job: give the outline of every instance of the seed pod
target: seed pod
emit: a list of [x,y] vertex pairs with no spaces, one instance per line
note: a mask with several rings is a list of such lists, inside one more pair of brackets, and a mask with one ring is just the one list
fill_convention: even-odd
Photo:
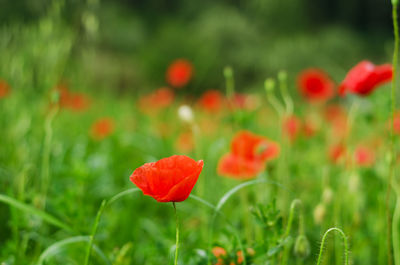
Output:
[[309,242],[306,236],[304,235],[299,235],[296,239],[295,245],[294,248],[294,254],[298,257],[303,259],[309,256],[311,251]]

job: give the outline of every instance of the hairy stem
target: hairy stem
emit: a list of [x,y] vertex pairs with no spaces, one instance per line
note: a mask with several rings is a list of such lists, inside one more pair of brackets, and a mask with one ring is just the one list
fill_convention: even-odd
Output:
[[177,265],[178,263],[178,258],[179,242],[179,221],[175,202],[173,202],[174,212],[175,212],[176,226],[176,241],[175,254],[175,258],[174,265]]
[[346,236],[342,230],[334,227],[327,230],[323,236],[321,243],[320,250],[317,262],[317,265],[320,265],[322,261],[322,256],[326,239],[328,234],[333,231],[337,231],[342,236],[344,245],[344,249],[345,265],[349,265],[349,259],[348,254],[349,250],[348,245],[348,241]]

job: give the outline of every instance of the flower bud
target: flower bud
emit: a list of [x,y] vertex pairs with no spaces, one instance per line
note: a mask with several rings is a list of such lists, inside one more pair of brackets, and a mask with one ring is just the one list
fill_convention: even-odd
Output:
[[232,67],[228,66],[226,66],[223,71],[224,75],[224,77],[228,79],[228,78],[232,78],[233,76],[233,71]]
[[311,251],[309,242],[306,236],[304,235],[299,235],[296,239],[295,245],[294,248],[294,253],[297,257],[301,258],[305,258],[309,256]]
[[275,80],[271,78],[267,78],[269,79],[266,79],[264,83],[264,87],[267,93],[272,92],[274,90],[275,86]]
[[313,214],[314,218],[314,222],[317,224],[321,224],[323,221],[326,214],[326,210],[325,207],[323,203],[319,203],[314,210]]
[[323,192],[322,199],[323,197],[323,202],[327,204],[329,204],[332,200],[334,194],[331,188],[327,187],[329,188],[325,188]]
[[279,70],[278,77],[279,81],[281,82],[285,82],[287,79],[287,72],[283,70],[281,70],[280,72]]

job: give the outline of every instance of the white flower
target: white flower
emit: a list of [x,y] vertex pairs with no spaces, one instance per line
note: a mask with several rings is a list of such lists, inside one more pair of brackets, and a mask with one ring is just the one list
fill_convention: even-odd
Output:
[[190,106],[186,105],[183,105],[179,107],[178,111],[178,115],[179,117],[182,121],[190,123],[193,122],[194,117],[193,112]]

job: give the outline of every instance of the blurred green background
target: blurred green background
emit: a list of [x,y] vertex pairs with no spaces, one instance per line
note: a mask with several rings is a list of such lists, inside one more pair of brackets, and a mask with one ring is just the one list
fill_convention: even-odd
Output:
[[[266,77],[275,74],[278,70],[285,69],[293,74],[306,67],[321,67],[334,77],[341,76],[359,60],[369,59],[378,63],[389,61],[392,48],[391,12],[389,1],[377,0],[337,0],[290,0],[194,1],[174,0],[126,1],[75,0],[65,1],[26,0],[14,1],[0,0],[0,56],[2,60],[0,75],[9,79],[13,86],[26,90],[44,90],[55,82],[44,75],[51,72],[60,79],[83,79],[97,90],[111,90],[116,93],[135,93],[140,90],[156,88],[165,84],[164,73],[169,63],[176,58],[186,58],[194,63],[196,76],[187,91],[195,93],[210,88],[218,89],[223,87],[222,68],[228,64],[234,68],[238,90],[259,88]],[[23,84],[18,84],[19,76],[30,76]]]

